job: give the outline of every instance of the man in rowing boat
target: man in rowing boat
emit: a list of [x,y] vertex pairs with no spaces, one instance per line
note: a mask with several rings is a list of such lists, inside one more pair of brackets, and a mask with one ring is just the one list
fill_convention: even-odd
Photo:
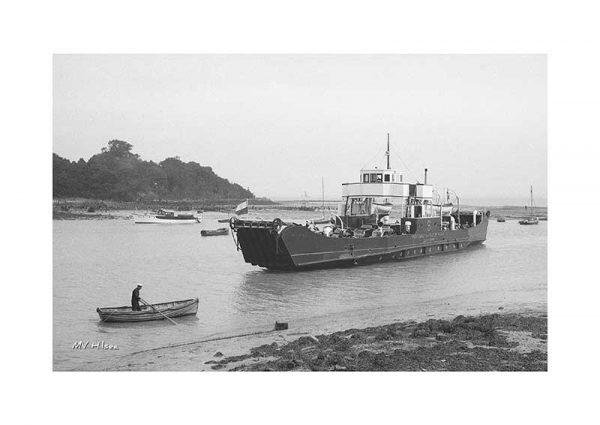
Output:
[[135,311],[141,311],[141,308],[139,304],[140,298],[139,292],[143,285],[139,284],[138,284],[136,288],[133,290],[132,295],[131,304],[132,302],[132,310]]

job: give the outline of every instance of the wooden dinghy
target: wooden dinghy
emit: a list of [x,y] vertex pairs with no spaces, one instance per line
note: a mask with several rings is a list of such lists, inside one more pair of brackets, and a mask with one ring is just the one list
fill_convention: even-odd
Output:
[[330,218],[326,218],[322,217],[320,218],[319,218],[311,220],[314,224],[326,224],[333,223],[332,219]]
[[212,230],[202,230],[201,232],[201,236],[213,236],[226,235],[230,232],[228,228],[218,228],[220,229]]
[[538,220],[537,217],[532,217],[530,218],[521,220],[520,219],[518,223],[521,225],[536,225],[538,224]]
[[141,306],[141,311],[133,311],[131,306],[116,307],[98,308],[96,310],[102,322],[135,322],[161,320],[189,315],[196,315],[198,308],[199,298],[191,299],[154,304],[150,306],[144,305]]

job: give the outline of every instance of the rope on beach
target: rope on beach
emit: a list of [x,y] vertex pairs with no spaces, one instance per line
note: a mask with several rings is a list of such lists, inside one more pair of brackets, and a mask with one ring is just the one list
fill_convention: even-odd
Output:
[[250,333],[221,337],[183,343],[175,344],[143,350],[131,353],[130,355],[140,354],[143,353],[165,349],[174,348],[185,346],[198,344],[208,342],[223,340],[231,339],[262,334],[266,334],[275,332],[275,330],[270,330],[266,331],[261,331]]

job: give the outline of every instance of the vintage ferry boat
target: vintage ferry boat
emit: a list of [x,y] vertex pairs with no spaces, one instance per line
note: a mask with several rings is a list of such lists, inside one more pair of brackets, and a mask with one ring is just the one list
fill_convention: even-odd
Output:
[[388,136],[386,169],[363,169],[360,173],[360,181],[356,183],[343,183],[342,188],[342,201],[332,223],[321,227],[284,222],[278,218],[272,221],[231,219],[230,224],[238,250],[242,251],[245,262],[270,269],[289,270],[346,266],[407,259],[421,256],[458,251],[485,241],[490,212],[474,211],[461,211],[459,198],[454,194],[456,209],[450,200],[447,189],[445,199],[434,199],[433,186],[427,183],[427,168],[423,183],[406,183],[402,173],[390,168],[389,134]]

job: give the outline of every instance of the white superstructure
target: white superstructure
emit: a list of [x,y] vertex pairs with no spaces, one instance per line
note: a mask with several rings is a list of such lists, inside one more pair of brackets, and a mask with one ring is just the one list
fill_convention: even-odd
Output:
[[351,216],[376,215],[381,216],[390,215],[397,218],[408,217],[431,217],[440,216],[441,209],[440,205],[433,206],[433,186],[427,183],[427,170],[425,170],[425,183],[416,183],[412,184],[404,181],[402,172],[389,168],[389,137],[388,135],[388,148],[386,152],[387,160],[387,169],[361,169],[358,183],[342,183],[342,202],[338,208],[338,216]]

